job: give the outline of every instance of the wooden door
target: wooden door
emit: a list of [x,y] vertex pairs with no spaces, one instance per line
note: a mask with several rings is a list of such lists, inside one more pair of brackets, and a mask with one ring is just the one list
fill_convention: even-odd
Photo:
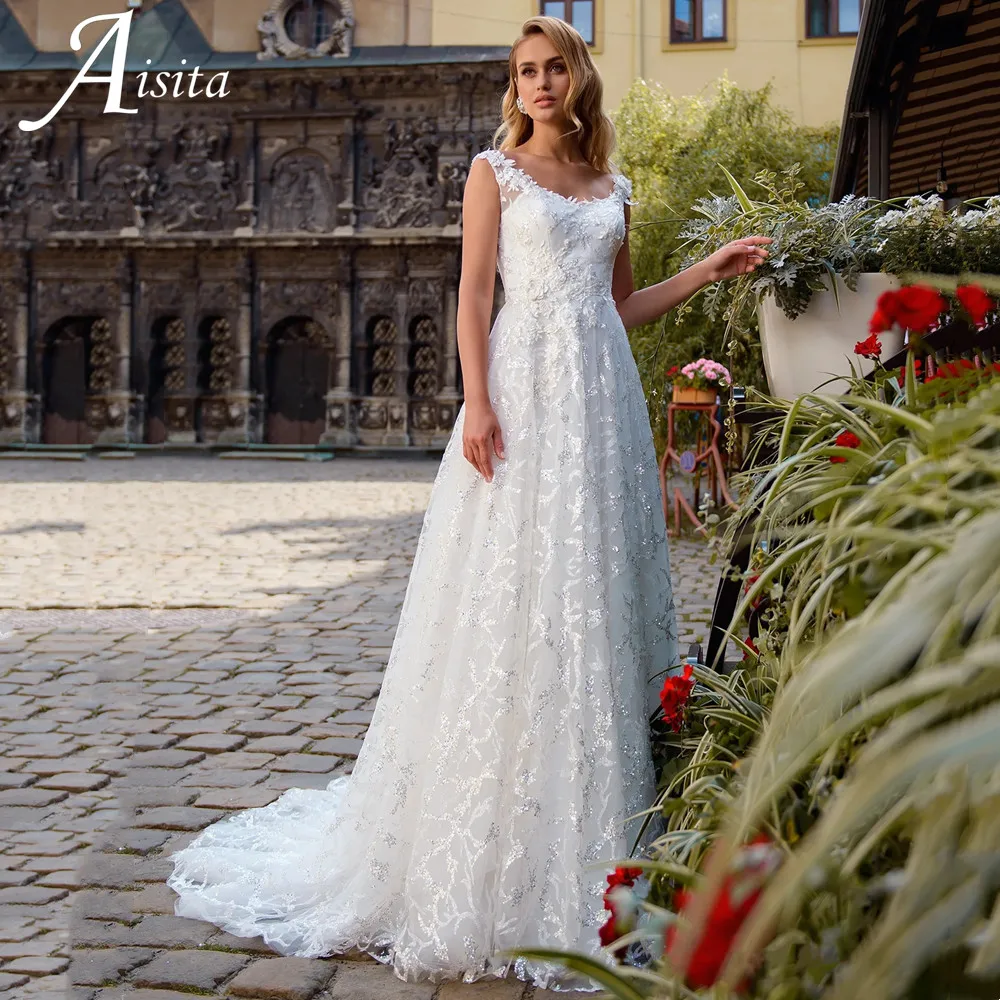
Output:
[[85,420],[86,383],[86,346],[84,336],[68,332],[55,335],[45,351],[43,443],[60,445],[90,443]]
[[291,444],[314,445],[318,444],[325,428],[325,397],[328,379],[328,358],[327,351],[304,340],[282,340],[271,347],[268,358],[268,401],[267,442],[273,444]]
[[165,354],[165,345],[161,335],[155,337],[149,359],[146,410],[145,444],[162,444],[168,440],[165,409],[165,381],[166,377]]

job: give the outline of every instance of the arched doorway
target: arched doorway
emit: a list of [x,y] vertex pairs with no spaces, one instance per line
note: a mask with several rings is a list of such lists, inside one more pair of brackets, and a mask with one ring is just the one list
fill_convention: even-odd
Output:
[[265,364],[267,392],[266,442],[270,444],[314,445],[319,443],[325,428],[325,399],[329,384],[330,351],[325,332],[321,326],[307,317],[293,317],[282,321],[273,328],[267,340],[267,351]]
[[147,444],[161,444],[169,439],[169,423],[167,411],[167,397],[170,393],[183,392],[186,360],[185,351],[186,330],[183,320],[176,317],[163,317],[153,324],[148,379],[145,440]]
[[42,353],[43,419],[42,426],[42,443],[63,445],[90,444],[93,439],[86,422],[86,401],[91,328],[95,321],[94,317],[67,317],[51,326],[43,338]]

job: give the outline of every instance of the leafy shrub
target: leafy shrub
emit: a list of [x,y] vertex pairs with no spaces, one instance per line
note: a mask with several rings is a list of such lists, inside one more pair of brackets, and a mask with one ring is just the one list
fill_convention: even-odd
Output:
[[[826,202],[839,127],[811,128],[798,125],[788,112],[773,103],[771,86],[747,91],[723,78],[708,95],[674,98],[659,85],[640,80],[634,83],[614,115],[618,134],[617,167],[633,180],[637,204],[633,207],[630,244],[636,288],[656,283],[679,272],[686,264],[683,233],[694,216],[694,205],[703,198],[731,190],[723,164],[737,177],[751,178],[764,169],[779,173],[797,164],[802,198],[815,205]],[[723,324],[708,316],[699,297],[659,322],[629,331],[642,378],[658,450],[662,451],[666,437],[666,370],[703,356],[723,361],[727,354]],[[759,346],[754,337],[747,337],[737,354],[734,378],[740,384],[760,384],[763,376]]]

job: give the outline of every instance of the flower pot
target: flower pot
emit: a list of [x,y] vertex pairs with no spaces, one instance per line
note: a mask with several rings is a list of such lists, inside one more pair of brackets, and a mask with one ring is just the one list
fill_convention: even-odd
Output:
[[702,389],[692,386],[681,386],[673,385],[673,402],[685,404],[700,404],[704,405],[715,404],[717,397],[717,390],[707,389]]
[[[856,292],[852,292],[838,275],[837,280],[839,304],[827,277],[826,289],[814,294],[807,309],[795,319],[789,319],[781,310],[773,296],[769,295],[757,305],[764,363],[771,395],[789,399],[813,390],[828,395],[841,395],[848,387],[844,381],[829,381],[836,376],[850,376],[852,363],[863,377],[873,370],[876,362],[854,355],[854,345],[868,336],[870,319],[880,295],[888,290],[900,287],[900,280],[894,275],[879,273],[859,274]],[[882,358],[887,359],[903,348],[903,333],[894,329],[878,335],[882,345]]]

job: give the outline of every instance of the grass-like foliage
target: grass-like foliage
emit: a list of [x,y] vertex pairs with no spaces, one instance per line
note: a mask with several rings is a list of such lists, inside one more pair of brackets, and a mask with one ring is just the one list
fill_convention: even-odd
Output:
[[[762,628],[742,665],[726,676],[699,667],[679,731],[662,731],[657,746],[666,761],[652,812],[664,817],[653,859],[642,864],[652,880],[641,920],[621,942],[641,942],[657,957],[669,926],[666,954],[640,970],[623,964],[600,981],[616,997],[750,996],[764,1000],[917,1000],[1000,996],[1000,377],[992,365],[923,383],[912,356],[904,379],[886,371],[873,382],[856,381],[842,398],[807,395],[790,404],[764,400],[783,411],[762,436],[761,462],[742,484],[743,506],[728,530],[748,532],[757,545],[737,623],[756,606]],[[781,859],[758,878],[748,843]]]

